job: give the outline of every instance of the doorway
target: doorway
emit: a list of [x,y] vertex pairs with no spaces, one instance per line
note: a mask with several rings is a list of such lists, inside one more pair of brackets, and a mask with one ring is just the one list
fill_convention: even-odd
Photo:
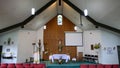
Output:
[[1,64],[1,60],[2,50],[2,46],[0,44],[0,62]]
[[120,65],[120,46],[117,46],[118,53],[118,57],[119,63]]
[[77,60],[79,61],[83,61],[83,52],[78,52]]

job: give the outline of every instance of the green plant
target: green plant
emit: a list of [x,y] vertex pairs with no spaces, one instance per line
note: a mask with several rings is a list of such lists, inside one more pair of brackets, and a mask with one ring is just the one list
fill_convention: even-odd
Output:
[[100,47],[100,43],[94,45],[94,49],[99,49]]

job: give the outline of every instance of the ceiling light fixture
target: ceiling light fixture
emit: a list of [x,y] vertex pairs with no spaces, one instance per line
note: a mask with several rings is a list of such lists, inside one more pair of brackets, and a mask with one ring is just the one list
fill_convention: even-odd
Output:
[[31,14],[34,15],[35,15],[35,8],[32,8],[31,10]]
[[88,10],[86,8],[84,11],[84,15],[87,16],[88,16]]
[[87,0],[85,0],[85,4],[84,15],[87,16],[88,16],[87,4]]
[[77,26],[74,26],[74,30],[76,31],[77,30]]
[[44,29],[46,29],[46,25],[44,25]]
[[35,9],[34,0],[33,0],[33,4],[31,10],[31,14],[34,15],[35,15]]

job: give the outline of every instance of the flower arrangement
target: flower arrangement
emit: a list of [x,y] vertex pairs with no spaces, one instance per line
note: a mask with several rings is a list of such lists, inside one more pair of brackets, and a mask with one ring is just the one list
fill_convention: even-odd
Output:
[[100,47],[100,43],[94,45],[94,49],[99,49]]

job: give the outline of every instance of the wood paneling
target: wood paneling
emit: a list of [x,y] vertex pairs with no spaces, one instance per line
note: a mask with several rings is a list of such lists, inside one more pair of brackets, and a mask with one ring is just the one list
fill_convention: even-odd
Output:
[[[63,17],[63,25],[57,25],[57,17],[56,17],[51,20],[46,24],[46,29],[44,31],[44,39],[45,51],[48,51],[48,54],[43,53],[43,59],[48,60],[49,56],[51,53],[54,54],[70,54],[71,58],[74,57],[76,57],[76,47],[74,46],[65,46],[65,33],[63,32],[68,31],[74,31],[74,26],[75,26],[72,22],[67,19],[68,18]],[[62,42],[63,47],[61,53],[58,49],[59,41],[61,40]]]

